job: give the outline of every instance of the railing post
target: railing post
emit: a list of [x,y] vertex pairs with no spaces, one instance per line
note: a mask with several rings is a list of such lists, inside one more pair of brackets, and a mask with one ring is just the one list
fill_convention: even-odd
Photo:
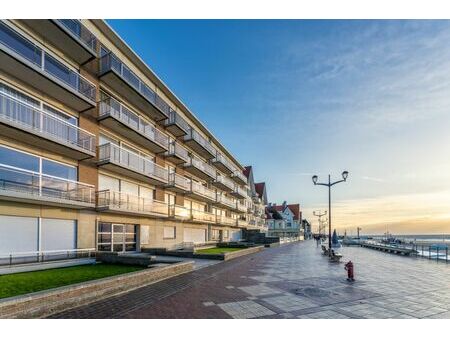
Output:
[[9,265],[12,266],[12,254],[10,254],[9,257]]

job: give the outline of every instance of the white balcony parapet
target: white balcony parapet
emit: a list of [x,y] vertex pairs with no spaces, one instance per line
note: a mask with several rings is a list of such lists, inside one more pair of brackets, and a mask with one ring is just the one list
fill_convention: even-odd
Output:
[[191,212],[192,220],[197,221],[207,222],[214,223],[216,220],[216,215],[210,212],[208,212],[201,210],[196,210],[192,209]]
[[23,130],[29,131],[57,143],[73,147],[85,152],[95,155],[96,140],[95,135],[51,114],[26,103],[20,101],[5,93],[0,93],[0,121],[7,124]]
[[204,162],[196,157],[190,157],[188,161],[185,165],[186,166],[192,166],[205,173],[209,176],[212,177],[216,177],[216,173],[215,169],[208,164]]
[[183,176],[176,173],[169,173],[168,185],[178,186],[187,191],[190,189],[190,180]]
[[234,185],[233,181],[232,181],[226,177],[221,175],[217,175],[216,178],[216,182],[220,183],[227,187],[231,190],[233,190],[235,185]]
[[52,176],[36,173],[26,170],[11,167],[7,165],[0,164],[0,191],[2,195],[26,199],[37,199],[41,201],[55,201],[64,204],[69,204],[79,203],[94,206],[95,200],[95,190],[94,186],[75,181],[68,180]]
[[215,191],[197,182],[193,181],[191,181],[190,184],[190,192],[196,194],[206,197],[214,202],[216,194]]
[[8,25],[0,21],[0,48],[8,50],[12,54],[28,63],[32,67],[52,79],[63,84],[87,99],[95,106],[96,86],[89,81],[77,72],[71,69],[46,51]]
[[141,214],[154,214],[166,216],[168,215],[168,204],[164,202],[158,201],[120,192],[108,190],[97,191],[97,208],[105,208],[117,211],[127,212]]
[[107,143],[99,146],[99,162],[109,162],[141,174],[158,180],[163,182],[168,183],[168,171],[163,167],[146,158],[111,143]]
[[236,204],[232,199],[227,197],[228,196],[217,194],[216,197],[216,202],[230,207],[231,208],[236,208]]

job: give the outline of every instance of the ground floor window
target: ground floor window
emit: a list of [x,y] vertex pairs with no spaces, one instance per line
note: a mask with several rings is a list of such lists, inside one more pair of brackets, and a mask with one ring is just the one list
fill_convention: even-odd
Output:
[[220,240],[220,230],[214,229],[211,232],[211,239],[214,240]]
[[137,251],[137,226],[130,224],[121,224],[113,223],[99,222],[97,232],[97,247],[99,251],[112,251],[116,252],[133,251]]
[[223,237],[224,239],[228,239],[229,237],[229,231],[228,230],[224,230],[223,233]]
[[176,227],[172,226],[165,226],[163,232],[163,239],[175,239],[176,237]]

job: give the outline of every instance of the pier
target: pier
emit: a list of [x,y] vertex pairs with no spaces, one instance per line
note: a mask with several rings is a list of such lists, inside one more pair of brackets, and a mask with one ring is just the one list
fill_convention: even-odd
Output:
[[377,250],[390,253],[404,255],[406,256],[413,255],[417,254],[417,251],[411,248],[405,247],[395,246],[378,243],[362,242],[361,241],[361,246],[363,247]]

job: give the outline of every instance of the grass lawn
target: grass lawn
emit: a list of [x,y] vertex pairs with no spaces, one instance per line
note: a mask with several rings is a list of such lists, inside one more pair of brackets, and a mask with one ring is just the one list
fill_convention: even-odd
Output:
[[232,252],[241,250],[246,248],[241,248],[225,247],[221,248],[217,247],[213,248],[210,248],[206,249],[196,250],[195,253],[202,254],[220,254],[228,252]]
[[0,275],[0,299],[29,293],[58,287],[96,279],[142,270],[144,267],[136,266],[105,264],[97,264],[95,265],[85,265],[45,270],[4,275]]

